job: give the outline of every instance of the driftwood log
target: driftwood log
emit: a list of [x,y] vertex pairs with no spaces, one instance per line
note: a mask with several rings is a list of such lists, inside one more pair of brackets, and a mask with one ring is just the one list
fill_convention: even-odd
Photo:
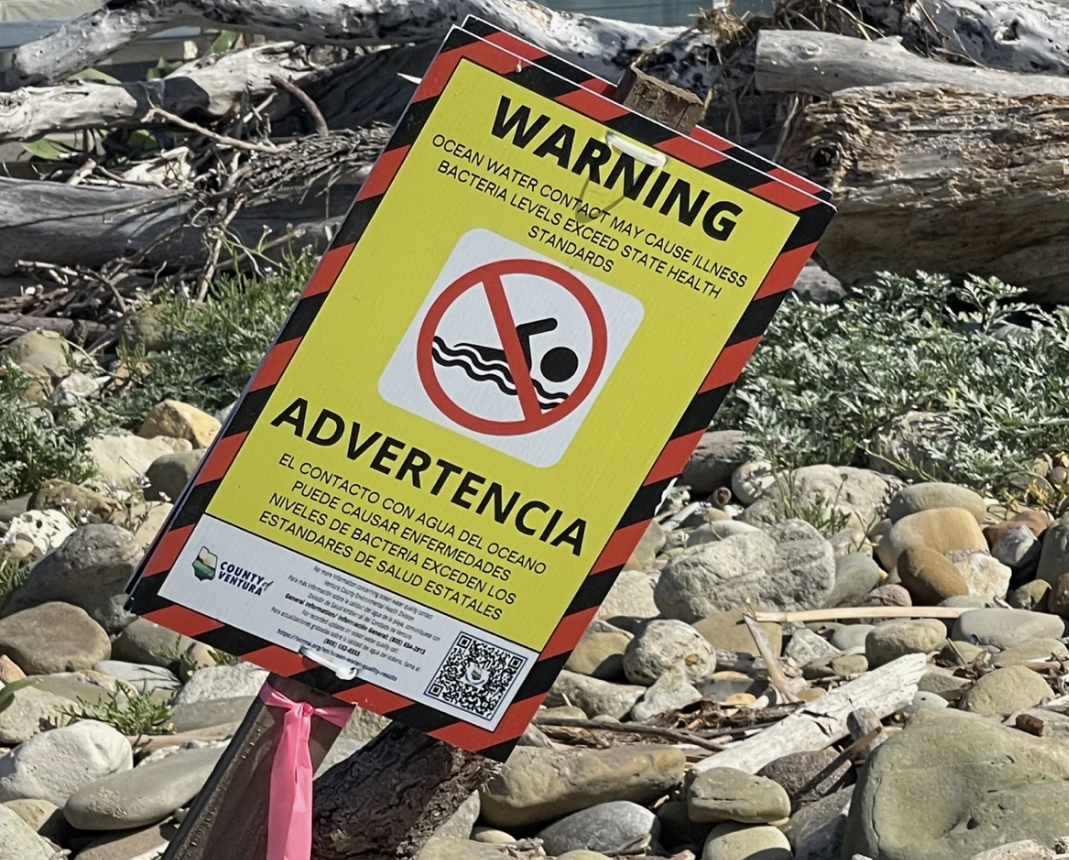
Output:
[[697,763],[693,770],[700,772],[713,768],[727,767],[754,773],[772,761],[791,753],[821,750],[849,734],[848,716],[859,708],[870,708],[880,720],[912,700],[927,665],[927,657],[923,654],[911,654],[899,658],[825,694],[774,725]]
[[53,83],[84,69],[135,40],[177,25],[229,28],[312,44],[362,46],[393,45],[439,38],[453,25],[472,13],[602,75],[615,80],[638,51],[676,36],[685,29],[657,27],[552,10],[529,0],[283,0],[110,0],[100,7],[70,21],[45,38],[16,49],[12,65],[5,77],[6,88]]
[[756,86],[762,91],[795,92],[825,98],[846,89],[897,83],[933,84],[954,86],[973,91],[1015,96],[1043,94],[1069,95],[1069,78],[1050,75],[1026,75],[943,62],[918,56],[902,46],[902,37],[894,36],[871,41],[823,32],[764,30],[758,34],[756,54]]
[[896,85],[843,91],[831,99],[811,105],[802,113],[784,150],[783,164],[829,187],[839,210],[817,252],[831,273],[852,283],[884,270],[907,274],[922,270],[959,277],[971,274],[994,276],[1025,289],[1041,301],[1065,301],[1069,265],[1069,96],[1010,97],[944,87]]

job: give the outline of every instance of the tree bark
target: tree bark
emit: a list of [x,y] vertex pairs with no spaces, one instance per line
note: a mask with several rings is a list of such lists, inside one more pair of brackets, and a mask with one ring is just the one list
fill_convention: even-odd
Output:
[[476,790],[496,771],[495,762],[444,743],[394,722],[357,754],[332,767],[316,781],[313,856],[318,860],[407,860],[415,857],[434,831]]
[[1069,75],[1069,6],[1049,0],[913,0],[857,0],[866,17],[882,26],[889,32],[903,35],[906,46],[926,55],[934,49],[965,57],[982,67],[1020,72],[1059,75]]
[[1069,182],[1069,99],[1065,96],[1009,97],[940,87],[894,86],[843,91],[830,100],[810,105],[799,118],[784,151],[783,164],[830,188],[839,212],[821,241],[818,253],[828,270],[843,281],[854,282],[885,270],[911,276],[917,269],[960,277],[970,274],[995,277],[1025,289],[1042,302],[1069,300]]
[[889,37],[872,41],[821,32],[762,30],[758,36],[756,55],[756,85],[761,91],[796,92],[825,98],[846,89],[903,82],[956,86],[973,91],[1018,96],[1041,94],[1069,95],[1069,78],[1050,75],[1024,75],[948,63],[917,56],[903,47],[901,37]]
[[[194,228],[186,223],[195,201],[177,193],[154,189],[71,186],[58,183],[0,178],[0,274],[12,273],[20,260],[70,266],[96,267],[147,248],[167,233],[171,234],[147,251],[143,261],[147,266],[176,268],[203,264],[209,253],[202,228]],[[294,247],[325,248],[330,230],[336,227],[352,202],[358,185],[341,183],[326,193],[293,191],[292,197],[241,209],[228,228],[234,239],[247,246],[255,246],[267,230],[269,239],[294,233]]]
[[477,15],[610,79],[615,79],[639,50],[677,36],[684,29],[649,26],[548,9],[530,0],[109,0],[104,5],[65,24],[45,38],[16,49],[12,66],[6,76],[6,88],[58,82],[141,37],[178,25],[233,28],[306,43],[340,45],[382,45],[436,39],[469,14]]
[[32,139],[52,132],[99,128],[124,128],[144,125],[151,109],[157,107],[179,116],[218,118],[234,111],[246,95],[258,100],[276,89],[270,79],[274,74],[296,82],[310,77],[318,68],[307,58],[308,50],[290,43],[280,43],[205,57],[184,66],[162,80],[112,84],[84,81],[66,82],[47,87],[25,87],[0,96],[0,141]]

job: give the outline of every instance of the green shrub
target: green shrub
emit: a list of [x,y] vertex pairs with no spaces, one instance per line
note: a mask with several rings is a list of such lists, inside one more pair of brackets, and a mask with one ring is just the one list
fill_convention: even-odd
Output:
[[310,276],[317,258],[309,254],[287,260],[280,271],[258,278],[242,274],[221,276],[216,280],[210,300],[197,304],[177,297],[163,301],[159,319],[165,329],[163,349],[146,354],[143,348],[120,346],[120,358],[132,374],[128,382],[105,402],[114,423],[135,431],[155,404],[168,398],[181,400],[212,413],[232,402],[241,392],[278,332],[293,303]]
[[115,691],[104,697],[98,702],[90,702],[79,698],[76,705],[60,707],[59,713],[73,722],[89,720],[107,723],[126,736],[133,737],[168,734],[173,732],[172,721],[174,710],[170,703],[161,701],[148,694],[141,695],[129,684],[119,681]]
[[90,403],[76,407],[51,407],[51,419],[48,410],[27,401],[23,396],[35,381],[34,377],[9,363],[0,370],[0,499],[6,499],[35,490],[47,479],[58,478],[77,483],[93,476],[95,468],[85,449],[85,442],[97,432],[100,422],[100,411]]
[[920,273],[916,279],[886,275],[838,305],[818,305],[789,297],[717,418],[717,426],[744,429],[755,439],[759,453],[774,453],[794,466],[825,462],[842,465],[862,464],[873,431],[911,410],[935,412],[949,417],[955,432],[954,444],[922,444],[924,459],[935,466],[933,477],[989,490],[1005,488],[1009,476],[1042,453],[1063,451],[1069,443],[1069,308],[1043,309],[1014,300],[1018,292],[997,280],[970,278],[964,286],[954,286],[947,278]]

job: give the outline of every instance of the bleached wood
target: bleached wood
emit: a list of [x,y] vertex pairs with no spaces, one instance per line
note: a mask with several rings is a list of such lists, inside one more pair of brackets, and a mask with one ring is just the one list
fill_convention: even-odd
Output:
[[72,81],[45,87],[25,87],[6,94],[0,92],[0,141],[32,139],[52,132],[99,128],[119,128],[143,125],[152,109],[156,106],[176,115],[219,118],[235,110],[244,94],[259,99],[276,89],[271,80],[273,74],[294,82],[302,80],[318,70],[308,58],[306,50],[291,43],[278,43],[202,58],[184,66],[162,80],[113,84],[85,81]]
[[966,607],[952,607],[940,606],[928,607],[874,606],[872,607],[846,607],[791,611],[769,611],[755,610],[752,615],[757,622],[771,622],[780,623],[793,622],[806,623],[811,622],[874,618],[936,618],[955,619],[965,612],[970,610]]
[[756,52],[756,86],[763,91],[803,93],[820,97],[827,97],[845,89],[903,82],[945,84],[973,91],[1022,96],[1047,93],[1069,95],[1069,78],[1050,75],[1027,75],[943,62],[918,56],[903,47],[901,37],[896,36],[870,41],[825,32],[762,30],[758,36]]
[[55,82],[88,67],[138,38],[175,26],[233,28],[306,43],[340,45],[384,45],[439,38],[452,26],[471,13],[603,76],[615,80],[639,50],[678,36],[684,29],[650,26],[549,9],[530,0],[108,0],[104,5],[65,24],[49,36],[16,49],[5,83],[7,88]]
[[927,663],[925,654],[909,654],[877,668],[813,701],[775,725],[697,763],[694,768],[698,773],[712,768],[727,767],[754,773],[774,760],[791,753],[821,750],[849,734],[847,721],[850,713],[860,708],[871,708],[881,720],[912,700]]

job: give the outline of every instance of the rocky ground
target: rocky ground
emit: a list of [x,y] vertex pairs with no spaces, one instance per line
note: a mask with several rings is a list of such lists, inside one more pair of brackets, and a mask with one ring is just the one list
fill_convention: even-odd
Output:
[[[889,472],[820,464],[785,473],[746,459],[741,432],[709,432],[555,685],[535,723],[550,743],[520,747],[496,777],[439,830],[422,854],[425,860],[484,860],[545,855],[581,860],[644,855],[710,860],[821,860],[859,855],[877,860],[1048,860],[1067,850],[1069,830],[1069,663],[1064,616],[1069,615],[1069,516],[1054,520],[1040,508],[1008,508],[961,486],[908,482]],[[158,856],[267,674],[124,612],[122,588],[219,426],[219,418],[175,400],[154,407],[136,435],[101,435],[88,443],[97,476],[77,485],[51,479],[32,493],[0,503],[3,543],[0,573],[30,562],[0,612],[0,860],[48,860],[63,853],[84,860],[131,860]],[[66,348],[58,339],[31,333],[5,350],[21,366],[51,368],[41,406],[95,390],[91,374],[54,372]],[[358,710],[323,768],[358,750],[386,721]]]

